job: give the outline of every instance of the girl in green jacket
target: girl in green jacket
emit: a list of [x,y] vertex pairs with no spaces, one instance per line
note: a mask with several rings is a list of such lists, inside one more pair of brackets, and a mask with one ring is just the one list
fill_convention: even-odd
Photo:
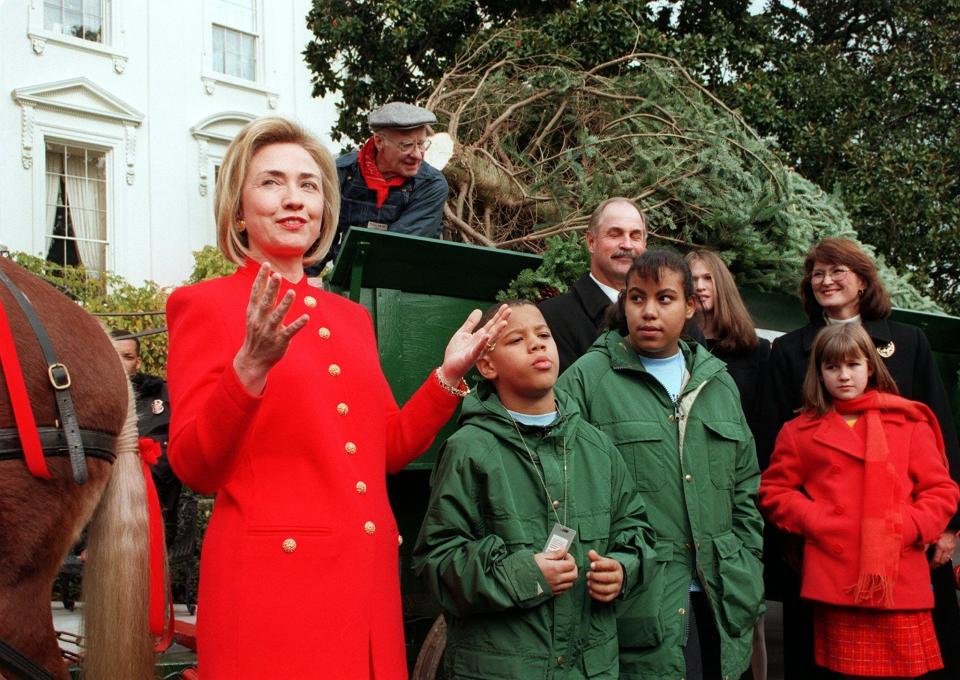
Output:
[[622,459],[607,438],[581,418],[575,405],[553,390],[558,371],[558,351],[541,312],[529,302],[514,302],[507,328],[476,366],[485,379],[464,402],[460,429],[446,442],[433,475],[431,499],[414,552],[414,567],[442,605],[447,623],[447,641],[441,677],[471,679],[618,678],[617,628],[612,602],[624,593],[643,588],[653,568],[653,534]]
[[724,364],[702,347],[679,339],[685,324],[695,311],[691,272],[683,258],[670,250],[649,250],[635,260],[628,273],[609,332],[600,337],[588,352],[564,373],[557,386],[577,402],[584,417],[608,435],[620,451],[642,497],[656,534],[657,569],[647,590],[629,596],[618,608],[621,679],[739,678],[750,662],[753,625],[763,610],[762,549],[762,520],[755,504],[759,481],[753,438],[743,415],[737,389]]

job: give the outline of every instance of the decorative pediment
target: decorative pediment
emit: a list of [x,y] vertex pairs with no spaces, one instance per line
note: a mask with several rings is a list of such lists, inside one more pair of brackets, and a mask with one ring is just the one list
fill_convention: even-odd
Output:
[[191,128],[191,134],[198,139],[205,139],[209,141],[220,141],[228,144],[235,136],[243,126],[254,119],[255,115],[233,111],[215,114],[204,119]]
[[81,119],[93,119],[123,126],[123,151],[126,168],[126,180],[131,186],[134,182],[136,159],[136,129],[143,121],[144,115],[121,99],[84,77],[13,89],[12,96],[21,108],[21,148],[22,164],[25,169],[31,169],[33,160],[34,127],[38,119],[42,125],[45,115],[50,112],[61,113]]
[[191,133],[197,141],[198,146],[199,191],[202,196],[206,196],[209,188],[210,167],[209,158],[209,146],[211,142],[217,144],[228,145],[244,125],[254,119],[255,115],[234,111],[215,114],[203,119],[191,128]]
[[139,126],[145,116],[118,97],[84,77],[14,89],[12,96],[19,105],[65,112],[111,120],[130,125]]

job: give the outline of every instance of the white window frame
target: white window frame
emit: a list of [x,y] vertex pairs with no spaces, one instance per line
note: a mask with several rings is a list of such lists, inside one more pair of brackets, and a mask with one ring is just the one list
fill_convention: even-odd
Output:
[[[104,272],[114,272],[114,259],[115,245],[114,230],[116,210],[115,187],[117,146],[122,144],[122,140],[70,131],[67,136],[53,128],[45,131],[41,130],[42,162],[35,164],[41,167],[39,184],[35,179],[34,186],[40,187],[42,191],[34,191],[34,198],[40,197],[42,220],[42,233],[40,237],[40,256],[45,258],[49,249],[48,239],[51,235],[52,220],[46,198],[49,178],[46,165],[47,159],[47,143],[81,148],[103,154],[105,163],[105,192],[104,211],[106,216],[104,235]],[[98,271],[87,267],[91,271]]]
[[[209,95],[213,95],[220,84],[233,88],[264,95],[267,99],[268,106],[272,109],[277,107],[279,95],[266,87],[265,82],[266,75],[269,71],[266,61],[265,38],[270,18],[265,11],[264,0],[255,0],[256,24],[256,33],[213,21],[214,13],[212,3],[218,0],[203,0],[203,45],[201,78],[205,92]],[[249,80],[215,71],[213,67],[213,29],[214,25],[254,36],[255,40],[254,52],[255,66],[254,80]]]
[[19,88],[13,91],[13,98],[21,109],[21,159],[23,168],[31,173],[32,239],[31,252],[46,257],[47,222],[46,191],[47,184],[46,161],[46,141],[81,146],[106,152],[106,247],[105,266],[108,271],[115,271],[119,240],[115,225],[121,209],[121,195],[125,195],[126,186],[135,184],[137,166],[136,133],[144,118],[141,113],[111,93],[83,77]]
[[99,43],[48,30],[44,26],[44,0],[30,0],[27,36],[36,55],[41,56],[45,54],[48,43],[61,47],[80,50],[112,59],[115,72],[122,74],[126,70],[128,55],[125,49],[125,33],[123,21],[123,8],[126,0],[111,0],[108,13],[103,19],[106,34],[109,38],[109,42]]

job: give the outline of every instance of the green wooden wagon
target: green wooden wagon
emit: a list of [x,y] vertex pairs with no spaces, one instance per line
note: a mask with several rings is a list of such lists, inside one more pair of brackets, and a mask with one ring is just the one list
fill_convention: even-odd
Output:
[[[331,286],[368,308],[371,314],[378,339],[381,363],[398,403],[404,403],[439,362],[447,339],[473,308],[487,309],[523,268],[537,268],[541,259],[534,255],[356,228],[349,232],[331,278]],[[401,578],[409,661],[411,670],[439,608],[410,569],[410,556],[429,498],[429,477],[440,445],[457,425],[452,418],[429,451],[387,482],[391,501],[404,541],[401,547]],[[960,387],[957,380],[960,367],[960,317],[895,310],[891,318],[921,327],[928,336],[954,407],[955,418],[960,422]],[[798,298],[787,295],[746,290],[742,294],[759,328],[786,333],[807,323]]]

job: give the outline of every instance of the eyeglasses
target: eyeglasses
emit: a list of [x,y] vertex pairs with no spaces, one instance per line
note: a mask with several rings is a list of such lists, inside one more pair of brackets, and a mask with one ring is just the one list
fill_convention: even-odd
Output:
[[401,153],[406,154],[412,152],[415,148],[420,151],[423,152],[430,148],[432,142],[428,139],[424,140],[407,140],[400,142],[395,142],[385,135],[381,135],[384,141],[392,145],[401,151]]
[[829,276],[833,282],[841,282],[852,272],[848,267],[838,266],[825,270],[816,270],[811,273],[811,282],[814,284],[820,284]]

